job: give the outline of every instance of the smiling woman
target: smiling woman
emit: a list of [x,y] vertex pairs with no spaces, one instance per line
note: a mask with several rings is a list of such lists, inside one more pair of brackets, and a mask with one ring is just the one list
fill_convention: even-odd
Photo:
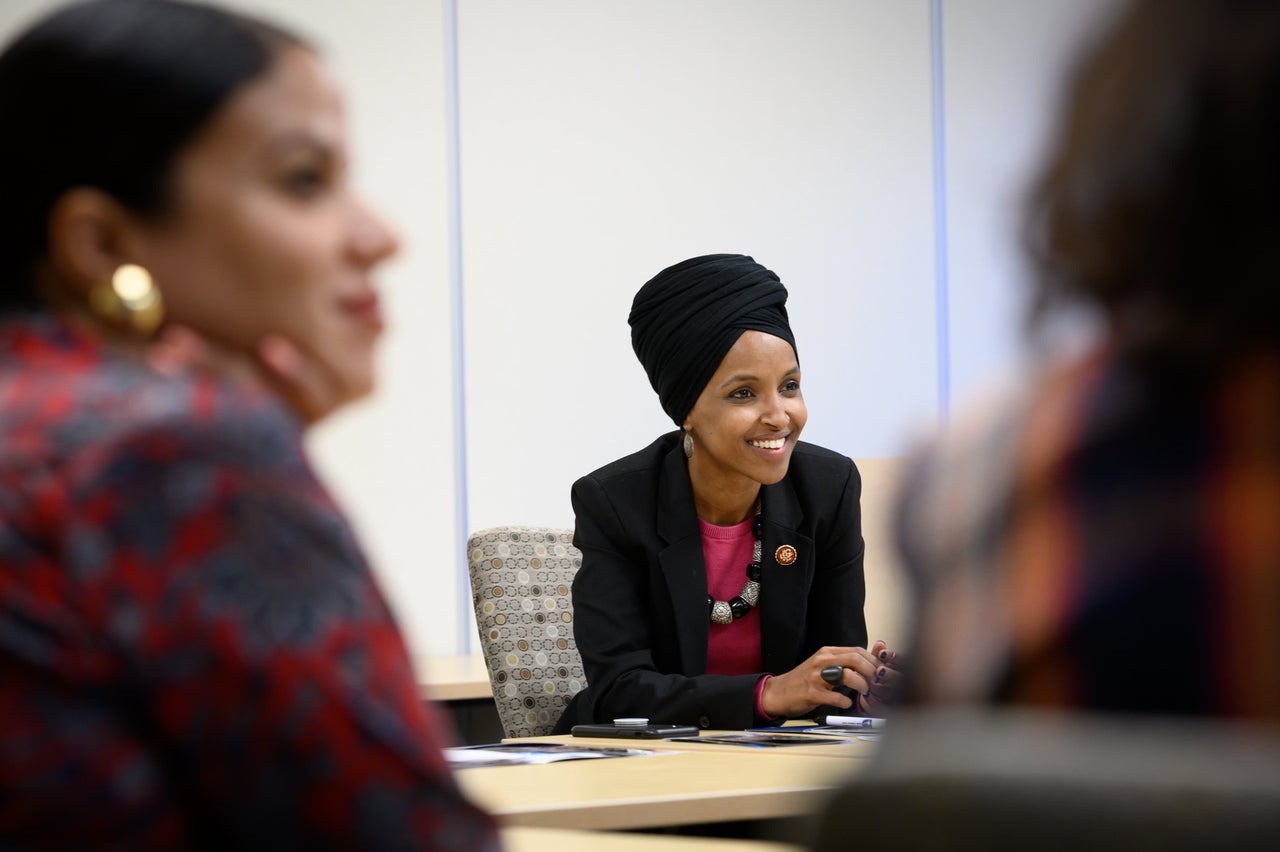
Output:
[[[864,614],[863,542],[860,521],[860,475],[850,458],[798,440],[809,416],[801,392],[801,370],[785,306],[788,293],[775,274],[744,255],[699,256],[665,269],[639,289],[630,316],[633,347],[677,431],[576,481],[571,493],[576,519],[574,543],[584,556],[573,586],[575,636],[589,684],[566,709],[558,729],[630,715],[717,728],[743,728],[830,707],[877,714],[893,701],[899,680],[893,652],[879,642],[868,649]],[[842,670],[834,683],[822,675],[831,667]]]
[[401,635],[350,529],[302,451],[304,427],[374,388],[373,351],[383,326],[372,272],[397,249],[395,235],[349,187],[342,98],[319,57],[299,39],[266,23],[180,0],[91,0],[65,7],[34,25],[0,56],[0,339],[0,739],[0,848],[379,848],[486,849],[497,846],[493,822],[463,799],[442,758],[442,724],[421,698]]

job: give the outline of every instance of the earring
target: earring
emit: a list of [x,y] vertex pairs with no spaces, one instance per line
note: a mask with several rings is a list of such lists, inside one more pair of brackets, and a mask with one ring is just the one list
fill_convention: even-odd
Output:
[[692,458],[694,451],[694,443],[692,437],[691,432],[686,431],[684,435],[682,444],[683,452],[686,458]]
[[150,274],[145,268],[134,264],[123,264],[115,270],[109,282],[95,286],[89,293],[89,306],[92,312],[100,318],[109,322],[126,326],[142,336],[150,336],[162,322],[164,313],[163,299]]

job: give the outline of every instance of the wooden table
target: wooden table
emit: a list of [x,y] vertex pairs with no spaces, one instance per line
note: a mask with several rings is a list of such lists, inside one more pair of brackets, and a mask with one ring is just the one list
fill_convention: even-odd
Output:
[[[599,747],[632,747],[654,750],[736,752],[776,752],[794,755],[837,758],[868,758],[875,753],[878,736],[860,737],[852,732],[846,739],[824,737],[822,742],[812,745],[793,745],[769,747],[663,740],[640,740],[608,738],[589,738],[561,735],[530,738],[527,742],[542,742]],[[737,731],[710,730],[701,732],[700,736],[741,733]],[[506,742],[519,742],[519,739],[507,739]],[[834,738],[835,742],[824,742]],[[817,739],[820,735],[810,735]]]
[[497,714],[488,673],[483,656],[477,654],[452,656],[420,656],[412,659],[421,695],[441,706],[450,716],[458,744],[469,745],[496,742],[505,735]]
[[500,830],[506,852],[632,852],[801,852],[801,847],[787,844],[753,840],[678,836],[650,834],[521,827],[507,827]]
[[633,829],[745,820],[764,820],[811,815],[824,801],[832,788],[853,775],[865,761],[792,753],[794,748],[701,747],[697,750],[664,749],[653,755],[567,761],[547,764],[465,768],[455,772],[463,791],[504,825],[586,829]]
[[460,655],[456,656],[420,656],[413,659],[417,679],[423,696],[441,702],[462,700],[492,698],[490,679],[483,655]]

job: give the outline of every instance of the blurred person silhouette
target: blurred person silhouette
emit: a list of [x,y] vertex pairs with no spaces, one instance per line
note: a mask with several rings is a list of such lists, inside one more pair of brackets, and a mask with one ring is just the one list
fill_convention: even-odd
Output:
[[[1280,279],[1280,4],[1270,0],[1137,0],[1124,6],[1075,69],[1061,126],[1030,197],[1025,233],[1037,273],[1030,327],[1045,356],[1019,388],[979,408],[974,401],[911,458],[895,510],[895,538],[917,595],[900,708],[876,755],[820,808],[811,848],[819,852],[866,846],[907,850],[1274,849],[1280,828]],[[1058,349],[1053,323],[1079,309],[1092,316],[1094,334]]]
[[373,350],[383,326],[372,272],[397,250],[397,237],[350,188],[342,98],[318,54],[299,38],[267,22],[179,0],[92,0],[60,7],[15,38],[0,59],[0,602],[0,848],[412,848],[469,850],[497,848],[494,822],[463,798],[440,751],[448,736],[434,709],[422,701],[400,632],[348,524],[305,457],[304,428],[373,388]]
[[1139,0],[1124,8],[1075,73],[1060,130],[1031,198],[1025,233],[1038,274],[1031,328],[1043,331],[1068,307],[1092,308],[1101,330],[1088,345],[1050,357],[1033,381],[992,410],[965,412],[911,465],[897,513],[898,545],[922,595],[911,644],[910,703],[1031,705],[1112,712],[1280,721],[1280,241],[1280,4],[1267,0]]
[[850,458],[799,440],[808,415],[801,388],[801,370],[785,304],[789,293],[776,274],[744,254],[713,254],[686,259],[659,272],[636,292],[629,317],[633,348],[676,431],[577,480],[570,494],[576,517],[574,539],[583,559],[572,586],[575,639],[582,656],[588,686],[572,698],[556,729],[635,716],[708,728],[740,729],[813,714],[846,712],[880,715],[894,702],[900,680],[894,653],[881,641],[867,647],[859,472]]

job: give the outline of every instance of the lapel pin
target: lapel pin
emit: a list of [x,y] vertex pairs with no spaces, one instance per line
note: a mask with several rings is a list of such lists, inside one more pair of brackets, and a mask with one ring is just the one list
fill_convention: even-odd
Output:
[[794,563],[797,558],[797,551],[792,545],[784,544],[775,549],[775,560],[779,565],[788,566]]

